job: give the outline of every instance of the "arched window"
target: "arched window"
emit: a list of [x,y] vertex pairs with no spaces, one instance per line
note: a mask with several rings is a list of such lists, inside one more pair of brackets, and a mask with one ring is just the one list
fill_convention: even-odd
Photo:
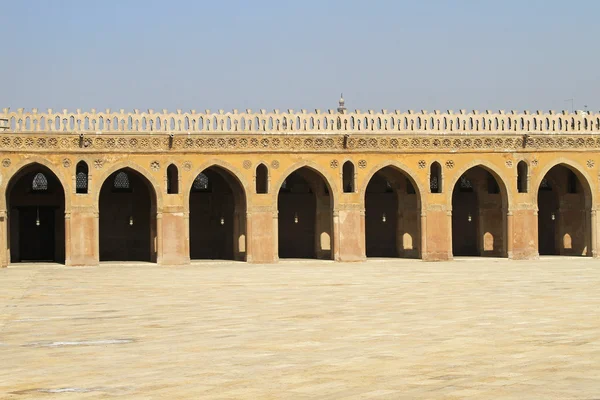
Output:
[[442,193],[442,186],[441,167],[438,162],[433,162],[430,167],[430,193]]
[[113,186],[114,190],[119,191],[128,191],[132,188],[130,188],[130,183],[129,178],[127,173],[123,171],[122,171],[118,173],[117,174],[114,179]]
[[209,179],[208,178],[204,173],[201,173],[197,175],[197,176],[194,180],[193,184],[192,185],[192,190],[197,191],[210,191]]
[[517,188],[519,193],[527,193],[528,191],[528,181],[527,183],[528,168],[527,163],[524,161],[520,161],[517,165]]
[[256,193],[259,194],[264,194],[268,193],[268,168],[262,163],[257,166],[255,179],[256,179],[255,185]]
[[354,175],[355,175],[353,162],[347,160],[343,165],[342,173],[343,187],[343,192],[348,193],[354,192],[354,186],[355,188],[354,179]]
[[176,165],[170,164],[167,169],[167,194],[178,194],[179,190],[179,184],[178,169]]
[[80,194],[84,194],[88,193],[88,166],[84,161],[80,161],[76,167],[76,193]]
[[46,176],[42,173],[37,173],[34,177],[32,183],[32,190],[37,192],[42,191],[47,191],[48,189],[48,184]]

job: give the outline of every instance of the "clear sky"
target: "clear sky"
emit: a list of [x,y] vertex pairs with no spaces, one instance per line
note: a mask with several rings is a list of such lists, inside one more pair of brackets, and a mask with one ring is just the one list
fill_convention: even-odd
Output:
[[600,1],[510,0],[482,1],[318,0],[285,1],[267,0],[212,1],[191,0],[0,0],[0,107],[53,109],[170,109],[197,110],[335,108],[342,90],[349,109],[481,109],[554,110],[571,109],[569,98],[575,98],[575,109],[600,110]]

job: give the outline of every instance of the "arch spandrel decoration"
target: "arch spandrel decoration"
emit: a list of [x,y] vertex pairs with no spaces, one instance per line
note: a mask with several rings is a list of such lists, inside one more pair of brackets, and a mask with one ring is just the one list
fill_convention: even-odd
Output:
[[[115,172],[121,169],[126,168],[130,169],[138,173],[147,180],[150,184],[152,192],[156,199],[157,212],[160,214],[163,209],[163,195],[161,190],[158,189],[162,186],[153,174],[138,164],[131,161],[122,161],[112,165],[101,173],[97,180],[96,190],[93,191],[93,203],[97,212],[98,210],[99,198],[101,189],[107,179]],[[113,182],[111,182],[112,187]]]
[[179,189],[183,195],[184,209],[189,213],[190,190],[194,182],[198,175],[208,168],[215,167],[220,168],[227,172],[232,178],[238,181],[243,196],[248,203],[249,199],[247,191],[250,186],[249,185],[250,180],[246,178],[242,171],[231,164],[220,159],[210,159],[205,161],[197,167],[188,172],[182,170],[181,179],[184,185]]
[[336,182],[336,178],[332,176],[328,173],[326,168],[313,161],[304,160],[293,164],[281,172],[275,180],[272,186],[271,194],[275,200],[275,208],[276,210],[277,197],[285,179],[295,171],[305,167],[312,170],[320,176],[328,187],[329,192],[332,197],[333,201],[332,203],[334,212],[337,210],[339,201],[339,196],[336,194],[339,193],[339,186]]
[[71,192],[71,179],[66,179],[60,168],[49,160],[41,157],[29,157],[16,165],[10,170],[14,171],[8,176],[6,174],[0,183],[0,210],[6,210],[6,194],[11,185],[15,183],[14,178],[19,176],[20,172],[32,165],[37,164],[41,165],[47,168],[56,176],[65,192],[65,213],[70,213],[72,198],[66,194]]
[[446,173],[446,180],[449,190],[446,191],[446,200],[451,210],[453,189],[452,189],[463,175],[472,168],[476,167],[480,167],[492,174],[498,184],[500,191],[500,193],[506,202],[505,206],[509,213],[513,206],[514,198],[514,192],[509,182],[511,182],[502,168],[491,162],[484,159],[477,159],[463,165],[459,168],[455,168],[451,170],[451,174]]
[[364,210],[365,195],[368,184],[376,173],[382,169],[387,167],[391,167],[398,170],[406,176],[411,182],[416,190],[417,198],[422,211],[426,209],[427,201],[427,195],[428,189],[424,185],[416,171],[410,168],[404,164],[394,160],[387,160],[373,167],[364,175],[361,177],[359,189],[361,206]]
[[544,178],[552,168],[558,165],[562,165],[574,172],[579,179],[585,191],[586,201],[586,206],[592,208],[596,207],[597,197],[596,193],[597,189],[595,182],[583,167],[583,166],[571,159],[560,157],[552,160],[552,162],[546,163],[543,165],[545,166],[534,173],[529,173],[536,179],[532,179],[530,190],[533,194],[535,203],[537,204],[538,193],[541,183]]

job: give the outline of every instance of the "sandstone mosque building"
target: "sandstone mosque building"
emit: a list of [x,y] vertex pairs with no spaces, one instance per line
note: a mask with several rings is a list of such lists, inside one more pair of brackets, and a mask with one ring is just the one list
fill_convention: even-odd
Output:
[[166,265],[186,264],[198,259],[227,259],[270,264],[284,258],[307,258],[358,261],[373,257],[398,257],[445,261],[455,256],[504,257],[530,260],[540,255],[599,256],[600,114],[581,112],[453,112],[347,111],[341,98],[338,110],[231,112],[104,111],[46,112],[3,109],[0,115],[0,266],[21,262],[55,262],[70,265],[97,265],[103,261],[146,261]]

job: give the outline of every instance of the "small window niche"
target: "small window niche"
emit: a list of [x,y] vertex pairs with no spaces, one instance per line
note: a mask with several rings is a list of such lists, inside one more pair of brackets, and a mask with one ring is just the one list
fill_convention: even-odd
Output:
[[517,185],[518,193],[528,193],[528,164],[524,161],[520,161],[517,165]]
[[354,164],[350,161],[346,161],[343,165],[342,171],[343,191],[345,193],[353,193],[355,190],[355,181],[354,177],[355,175],[355,171]]
[[76,194],[88,194],[88,172],[89,172],[87,163],[81,160],[76,166]]
[[268,194],[268,170],[265,165],[261,163],[256,168],[256,194]]
[[176,165],[170,164],[167,169],[167,194],[179,194],[179,182],[178,169]]
[[441,165],[437,162],[433,162],[430,167],[430,193],[442,193],[442,186]]

